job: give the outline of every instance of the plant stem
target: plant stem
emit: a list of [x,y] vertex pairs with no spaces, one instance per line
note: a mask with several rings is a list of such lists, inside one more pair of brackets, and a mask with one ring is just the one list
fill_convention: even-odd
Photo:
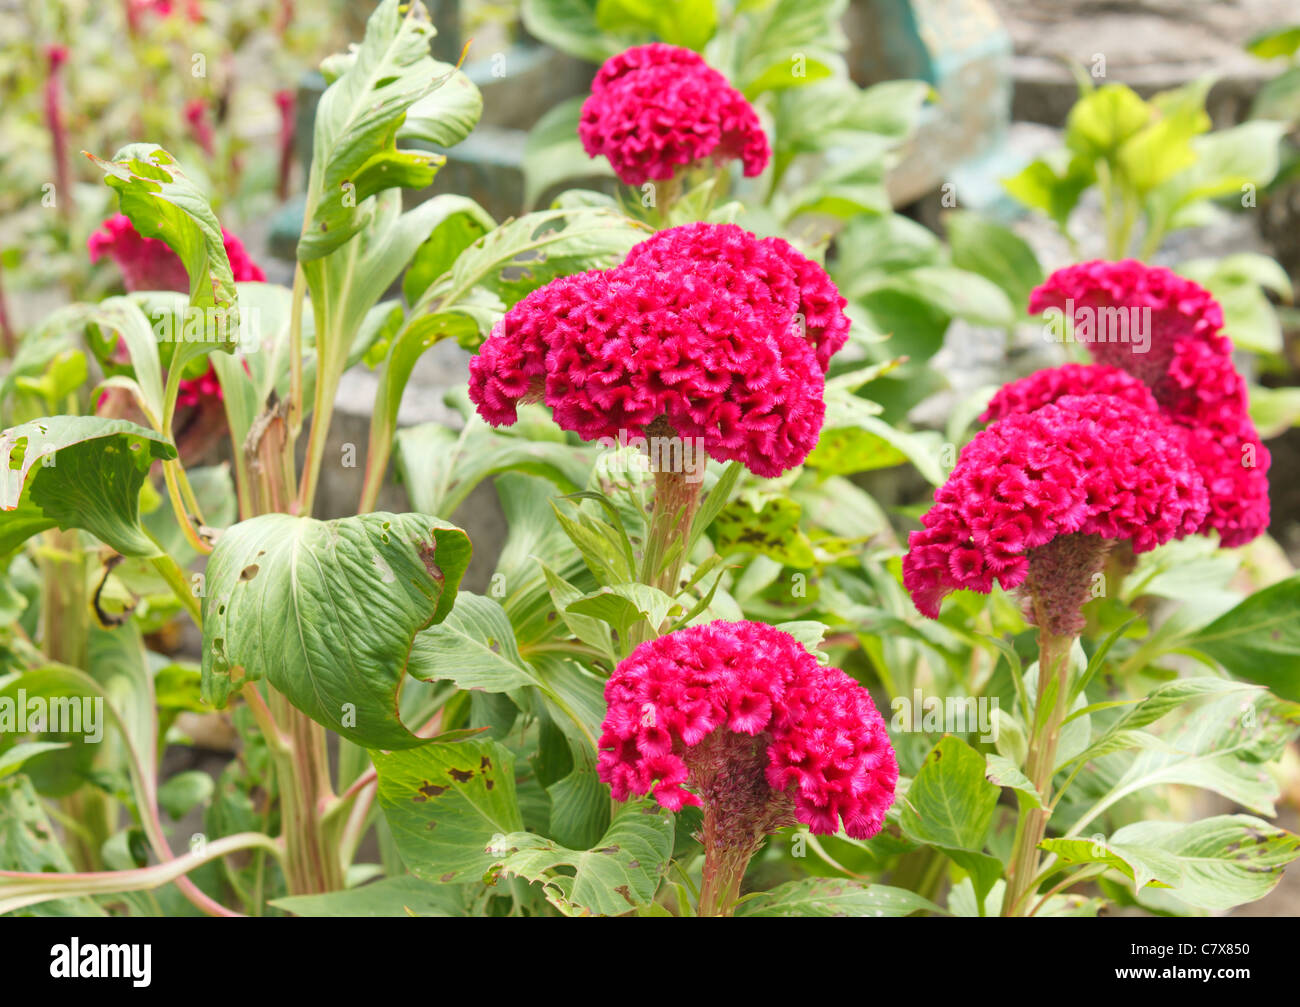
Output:
[[1039,618],[1039,672],[1036,707],[1030,740],[1026,774],[1034,785],[1044,807],[1023,809],[1018,825],[1016,846],[1008,869],[1008,882],[1003,907],[1003,916],[1017,915],[1020,905],[1029,894],[1039,869],[1038,845],[1043,839],[1050,814],[1051,799],[1050,790],[1061,728],[1068,703],[1070,658],[1073,637],[1055,635],[1046,630],[1041,614]]
[[730,917],[739,896],[740,885],[755,847],[724,846],[720,835],[721,831],[717,813],[711,802],[706,801],[704,805],[703,828],[701,835],[705,856],[700,893],[697,906],[697,915],[704,917]]
[[279,785],[285,848],[285,876],[291,894],[318,894],[341,889],[345,883],[334,830],[323,828],[322,812],[334,798],[330,781],[325,729],[298,710],[278,691],[270,688],[269,707],[287,737],[288,751],[271,749]]

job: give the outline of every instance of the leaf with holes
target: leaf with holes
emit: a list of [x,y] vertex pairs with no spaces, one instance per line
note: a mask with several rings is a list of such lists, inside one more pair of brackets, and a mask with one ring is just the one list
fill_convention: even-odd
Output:
[[517,876],[541,884],[548,901],[567,916],[622,915],[652,900],[674,847],[674,816],[649,804],[635,803],[621,809],[595,847],[585,851],[572,850],[535,833],[515,832],[489,842],[489,852],[494,856],[493,875]]
[[399,720],[398,701],[416,633],[447,617],[471,554],[470,542],[462,530],[424,515],[377,513],[327,522],[272,513],[236,524],[223,534],[208,562],[203,607],[203,694],[210,701],[222,707],[240,681],[267,679],[304,713],[356,744],[378,748],[404,748],[423,743]]
[[492,842],[523,828],[516,795],[513,753],[495,741],[474,739],[445,744],[434,743],[403,751],[371,753],[378,773],[377,797],[403,860],[416,877],[443,884],[477,880],[500,859],[486,850]]
[[176,448],[157,433],[130,422],[93,417],[56,416],[27,423],[0,434],[0,457],[7,461],[0,476],[0,549],[11,550],[31,535],[51,527],[84,529],[125,556],[157,556],[160,549],[139,525],[139,494],[154,460],[176,458]]

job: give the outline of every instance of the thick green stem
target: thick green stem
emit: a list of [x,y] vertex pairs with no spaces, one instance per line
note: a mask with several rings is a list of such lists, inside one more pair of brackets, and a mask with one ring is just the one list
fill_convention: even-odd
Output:
[[285,853],[286,880],[291,894],[317,894],[341,889],[345,883],[335,830],[326,828],[322,820],[323,812],[334,798],[330,783],[325,729],[298,710],[278,691],[269,688],[269,707],[287,741],[287,750],[271,749],[279,786]]
[[728,917],[732,915],[743,877],[756,847],[728,846],[720,840],[720,823],[711,802],[705,802],[701,837],[706,851],[697,914],[702,917]]
[[1017,831],[1016,845],[1008,870],[1008,883],[1003,905],[1003,916],[1021,915],[1040,866],[1038,847],[1045,834],[1051,806],[1051,788],[1060,733],[1068,704],[1070,659],[1073,637],[1052,635],[1039,621],[1039,672],[1034,727],[1030,739],[1026,774],[1034,785],[1044,807],[1023,809]]

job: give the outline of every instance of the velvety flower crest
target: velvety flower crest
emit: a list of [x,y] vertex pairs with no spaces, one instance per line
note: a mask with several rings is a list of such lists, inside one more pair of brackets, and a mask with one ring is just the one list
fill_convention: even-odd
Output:
[[1241,546],[1264,532],[1269,523],[1268,472],[1271,460],[1249,415],[1247,385],[1232,362],[1232,342],[1222,334],[1223,311],[1208,290],[1168,270],[1128,260],[1121,262],[1088,262],[1056,271],[1030,297],[1029,311],[1072,310],[1076,326],[1086,319],[1094,325],[1103,312],[1119,309],[1129,312],[1131,327],[1149,310],[1149,346],[1141,353],[1133,340],[1088,341],[1088,349],[1100,366],[1091,368],[1074,365],[1038,373],[1004,387],[991,402],[985,418],[994,419],[1057,399],[1060,395],[1094,391],[1118,394],[1137,405],[1136,391],[1115,376],[1116,367],[1147,385],[1162,416],[1183,428],[1185,446],[1201,474],[1210,496],[1210,506],[1200,531],[1216,530],[1224,547]]
[[606,61],[597,74],[581,112],[578,135],[589,157],[605,155],[624,184],[639,185],[649,180],[663,181],[672,178],[677,169],[710,158],[717,160],[741,159],[746,177],[760,174],[770,158],[770,147],[755,112],[746,99],[694,51],[658,42],[628,49]]
[[842,298],[824,271],[780,239],[760,239],[736,226],[698,223],[668,230],[635,247],[620,267],[561,278],[529,294],[505,315],[470,363],[469,395],[483,417],[497,426],[516,422],[518,403],[540,399],[552,408],[556,423],[589,441],[647,435],[650,425],[663,418],[677,437],[698,439],[707,455],[721,461],[739,460],[757,474],[770,478],[800,464],[816,444],[824,417],[824,368],[848,336]]
[[1021,585],[1030,571],[1031,552],[1061,536],[1076,534],[1128,540],[1136,554],[1197,530],[1209,506],[1205,486],[1179,435],[1147,409],[1110,394],[1067,395],[1028,413],[1011,413],[974,437],[962,452],[948,480],[936,491],[934,506],[922,517],[922,529],[912,532],[903,565],[904,583],[922,614],[936,618],[944,595],[963,588],[988,594],[995,579],[1007,590]]
[[[779,629],[756,622],[716,622],[684,629],[638,646],[618,667],[605,686],[607,708],[597,772],[618,800],[649,792],[668,809],[705,805],[743,821],[731,825],[738,832],[756,824],[762,832],[797,819],[816,833],[835,833],[842,826],[851,837],[868,838],[879,831],[893,799],[899,768],[882,719],[866,689],[841,670],[822,666],[796,639]],[[742,751],[747,743],[761,756],[757,761],[737,757],[718,766],[716,754]]]

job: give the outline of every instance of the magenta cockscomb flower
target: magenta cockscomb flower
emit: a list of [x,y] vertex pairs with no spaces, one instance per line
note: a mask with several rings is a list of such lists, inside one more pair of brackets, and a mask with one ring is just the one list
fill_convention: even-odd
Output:
[[721,461],[738,460],[755,473],[770,478],[802,463],[817,442],[824,415],[824,368],[848,336],[842,298],[822,269],[779,239],[760,239],[734,225],[694,224],[664,231],[633,249],[623,265],[563,278],[529,294],[505,315],[470,364],[469,395],[483,417],[494,426],[514,423],[519,402],[541,399],[552,408],[556,422],[586,440],[621,441],[630,435],[650,437],[666,428],[676,437],[698,439],[707,455]]
[[746,177],[760,174],[770,158],[770,148],[757,116],[748,101],[694,51],[661,43],[653,43],[628,49],[606,61],[597,74],[580,114],[579,137],[589,157],[606,156],[624,184],[640,185],[648,180],[662,181],[672,178],[678,169],[709,159],[716,161],[741,159]]
[[1002,388],[984,416],[991,420],[1054,400],[1064,394],[1108,391],[1138,405],[1135,390],[1115,376],[1115,367],[1145,384],[1162,415],[1185,430],[1185,445],[1209,491],[1210,505],[1200,531],[1216,530],[1224,547],[1240,546],[1262,534],[1269,524],[1268,471],[1271,460],[1249,416],[1247,386],[1231,360],[1232,342],[1222,334],[1223,310],[1207,290],[1169,270],[1128,260],[1119,263],[1091,262],[1060,269],[1030,295],[1030,312],[1055,310],[1070,318],[1099,366],[1091,368],[1076,365],[1040,372]]
[[676,811],[687,805],[703,807],[706,855],[743,854],[740,871],[766,835],[780,826],[803,822],[815,833],[831,834],[841,829],[854,838],[870,838],[880,830],[893,799],[899,768],[883,720],[866,689],[839,669],[822,666],[795,638],[777,628],[756,622],[715,622],[683,629],[640,645],[619,665],[605,687],[607,709],[597,770],[618,800],[650,792],[662,806]]
[[[172,290],[187,293],[190,288],[189,279],[178,256],[162,240],[139,235],[125,214],[117,214],[103,222],[100,229],[90,236],[87,247],[93,264],[106,255],[118,266],[128,291],[145,290]],[[249,257],[240,239],[223,229],[222,233],[225,250],[236,282],[252,281],[261,282],[265,280],[264,271]]]
[[937,618],[942,598],[957,588],[989,593],[995,579],[1007,590],[1027,583],[1026,615],[1034,621],[1045,618],[1053,635],[1073,635],[1083,627],[1079,609],[1088,597],[1089,577],[1099,569],[1110,541],[1128,540],[1135,554],[1197,531],[1209,507],[1205,486],[1178,433],[1151,411],[1109,394],[1065,396],[1030,412],[1011,414],[981,432],[965,447],[949,479],[935,493],[935,505],[922,517],[922,529],[912,532],[903,565],[904,583],[922,614]]
[[[170,290],[185,293],[190,291],[190,282],[183,263],[164,241],[139,234],[125,214],[118,214],[104,221],[100,229],[90,236],[87,245],[92,264],[106,255],[117,265],[127,290]],[[223,229],[223,241],[234,279],[238,282],[266,280],[263,271],[249,256],[239,239]],[[182,380],[177,401],[180,406],[193,406],[210,397],[221,400],[221,389],[213,368],[209,365],[208,371],[197,378]]]
[[1159,407],[1149,389],[1141,381],[1115,366],[1070,363],[1059,367],[1044,369],[1003,386],[992,398],[980,418],[981,422],[990,423],[1014,414],[1029,412],[1069,395],[1077,396],[1099,394],[1115,396],[1134,406],[1155,413]]

